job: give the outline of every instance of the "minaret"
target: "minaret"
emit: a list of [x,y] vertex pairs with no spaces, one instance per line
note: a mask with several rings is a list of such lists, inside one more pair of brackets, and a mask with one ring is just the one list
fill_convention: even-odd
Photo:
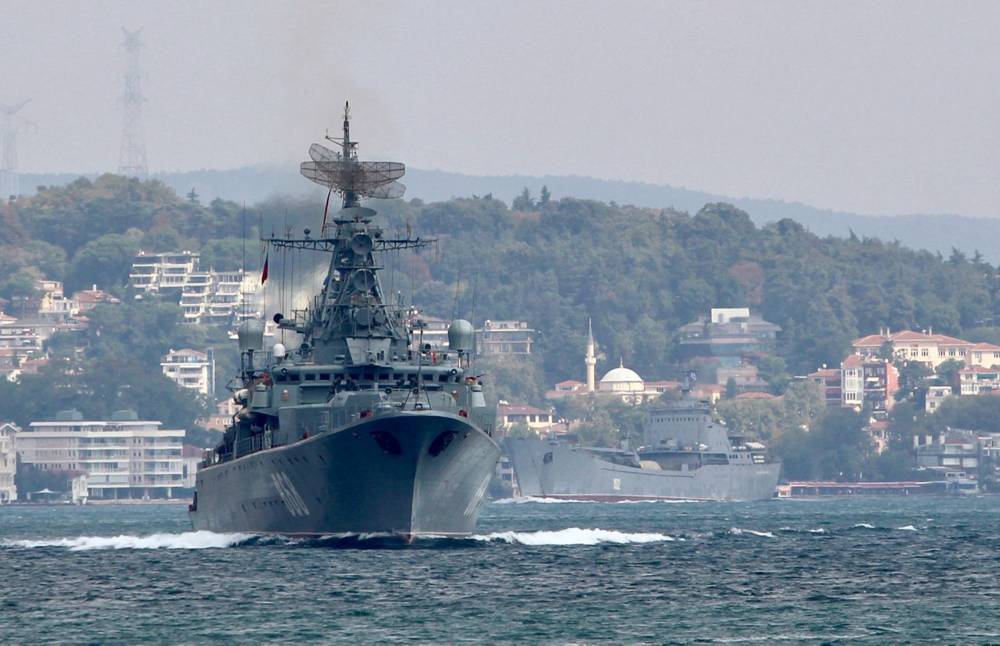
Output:
[[596,356],[595,343],[592,331],[592,325],[590,319],[588,319],[588,337],[585,360],[586,368],[587,392],[591,393],[595,392],[596,388],[595,367],[596,369]]

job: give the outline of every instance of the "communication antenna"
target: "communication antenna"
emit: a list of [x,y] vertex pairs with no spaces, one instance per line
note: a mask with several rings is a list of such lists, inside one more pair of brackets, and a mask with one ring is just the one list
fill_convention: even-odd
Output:
[[405,174],[405,165],[398,162],[358,161],[356,151],[357,142],[350,140],[349,104],[345,103],[342,139],[326,136],[327,140],[339,144],[341,151],[336,151],[316,142],[308,150],[311,161],[301,163],[300,172],[306,178],[343,196],[343,208],[358,207],[360,198],[392,199],[401,197],[405,192],[405,186],[397,180]]
[[5,201],[10,197],[20,195],[17,147],[17,136],[19,132],[34,129],[36,124],[16,114],[31,100],[27,99],[11,104],[0,104],[0,200]]
[[141,91],[142,72],[139,61],[139,53],[143,47],[140,37],[141,29],[131,31],[122,27],[125,39],[122,45],[127,55],[125,72],[123,78],[124,83],[121,101],[123,109],[123,125],[119,165],[119,174],[129,177],[144,179],[148,176],[146,149],[142,129],[142,107],[146,100]]

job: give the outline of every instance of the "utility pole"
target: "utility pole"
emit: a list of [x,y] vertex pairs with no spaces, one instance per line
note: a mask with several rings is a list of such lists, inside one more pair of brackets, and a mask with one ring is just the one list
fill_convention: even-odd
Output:
[[0,203],[20,195],[17,147],[17,136],[19,131],[30,128],[35,125],[17,114],[31,99],[26,99],[14,104],[0,104]]
[[130,31],[122,27],[125,39],[122,45],[127,55],[125,71],[123,78],[124,83],[122,99],[123,117],[123,127],[120,151],[119,174],[129,177],[144,179],[148,176],[148,170],[145,144],[142,129],[142,109],[145,99],[141,91],[141,81],[142,73],[139,61],[139,53],[143,46],[139,37],[141,30]]

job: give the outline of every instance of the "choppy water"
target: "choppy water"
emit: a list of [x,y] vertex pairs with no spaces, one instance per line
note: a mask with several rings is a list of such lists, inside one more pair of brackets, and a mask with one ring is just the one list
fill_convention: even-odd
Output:
[[484,508],[478,536],[468,540],[426,539],[407,549],[386,549],[377,537],[304,541],[191,532],[182,506],[0,507],[0,642],[11,644],[53,642],[372,642],[379,641],[592,643],[597,642],[905,642],[1000,643],[1000,499],[901,498],[751,503],[493,503]]

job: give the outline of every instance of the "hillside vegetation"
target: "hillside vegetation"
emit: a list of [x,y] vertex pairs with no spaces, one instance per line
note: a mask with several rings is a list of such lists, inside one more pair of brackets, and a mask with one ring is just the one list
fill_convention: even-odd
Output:
[[[622,359],[646,378],[674,378],[675,330],[716,306],[748,306],[783,328],[778,349],[793,374],[840,362],[853,338],[883,327],[925,329],[973,338],[993,335],[990,327],[997,310],[997,267],[954,250],[948,257],[873,239],[818,237],[789,219],[758,228],[747,213],[725,203],[708,204],[695,214],[570,199],[536,201],[525,195],[516,200],[517,210],[488,196],[425,204],[418,200],[374,204],[386,218],[388,233],[437,238],[435,245],[419,254],[387,257],[383,282],[431,315],[527,320],[539,332],[536,398],[544,384],[581,375],[587,318],[593,318],[594,331],[605,357],[604,368]],[[4,214],[8,224],[0,232],[0,298],[29,290],[32,276],[64,280],[69,291],[92,283],[122,293],[135,250],[200,250],[205,268],[258,267],[257,233],[319,227],[322,203],[273,199],[247,209],[219,199],[207,205],[181,197],[157,181],[143,182],[107,175],[93,181],[80,179],[64,187],[42,189]]]

